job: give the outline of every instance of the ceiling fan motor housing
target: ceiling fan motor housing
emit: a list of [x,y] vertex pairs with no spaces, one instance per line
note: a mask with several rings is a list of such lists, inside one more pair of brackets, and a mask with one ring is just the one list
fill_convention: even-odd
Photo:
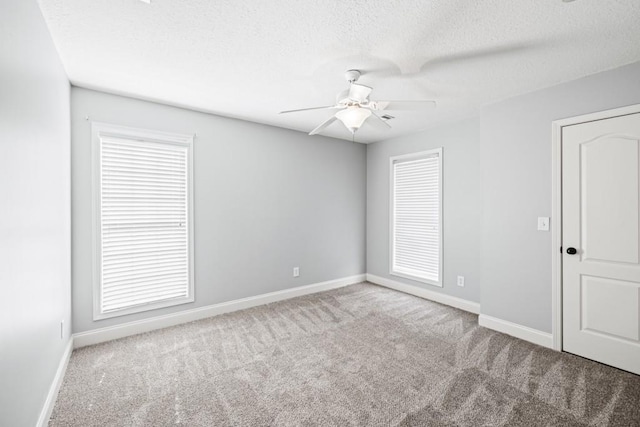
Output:
[[341,105],[345,105],[349,103],[350,102],[349,93],[349,88],[345,90],[340,92],[336,97],[336,104]]

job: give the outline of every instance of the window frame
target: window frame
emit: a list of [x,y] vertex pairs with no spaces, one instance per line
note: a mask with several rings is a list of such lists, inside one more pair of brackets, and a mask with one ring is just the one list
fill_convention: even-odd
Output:
[[[393,276],[399,277],[439,287],[443,287],[443,186],[443,147],[433,149],[389,157],[389,242],[388,246],[389,252],[389,274]],[[416,276],[399,271],[394,271],[395,241],[395,190],[394,167],[395,163],[400,163],[418,160],[433,156],[435,153],[438,158],[438,178],[439,176],[438,190],[439,238],[438,237],[439,250],[438,281],[434,281],[423,277]]]
[[[92,264],[93,320],[100,320],[190,303],[195,302],[194,235],[194,196],[193,135],[164,132],[130,127],[92,121],[91,125],[92,209]],[[101,141],[103,137],[114,138],[120,138],[137,141],[181,146],[187,148],[187,186],[188,208],[187,223],[189,284],[187,296],[133,306],[104,313],[101,308],[102,289],[101,280],[102,243],[101,238],[101,174],[102,169],[101,154]]]

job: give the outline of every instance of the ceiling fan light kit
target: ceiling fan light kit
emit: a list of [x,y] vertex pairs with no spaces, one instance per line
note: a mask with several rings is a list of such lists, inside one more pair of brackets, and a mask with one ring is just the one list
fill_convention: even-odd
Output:
[[308,135],[314,135],[321,132],[335,121],[340,120],[349,131],[354,135],[366,121],[377,129],[385,130],[391,127],[387,122],[374,112],[387,109],[392,110],[425,110],[435,106],[435,101],[429,100],[405,101],[370,101],[369,96],[373,88],[357,83],[362,73],[358,70],[350,69],[345,72],[344,76],[349,85],[348,89],[341,92],[337,95],[336,104],[332,106],[315,107],[293,110],[282,111],[280,114],[322,109],[339,110],[331,117],[312,130]]
[[353,105],[346,108],[337,112],[335,116],[349,129],[353,135],[372,114],[371,110],[361,107],[357,105]]

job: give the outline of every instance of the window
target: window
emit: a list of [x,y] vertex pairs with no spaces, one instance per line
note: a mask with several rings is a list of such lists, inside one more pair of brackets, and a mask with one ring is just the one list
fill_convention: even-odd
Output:
[[442,148],[433,150],[391,158],[391,216],[390,235],[391,247],[390,274],[442,287]]
[[193,262],[192,150],[193,137],[140,130],[96,123],[92,127],[94,216],[94,319],[106,318],[194,301]]

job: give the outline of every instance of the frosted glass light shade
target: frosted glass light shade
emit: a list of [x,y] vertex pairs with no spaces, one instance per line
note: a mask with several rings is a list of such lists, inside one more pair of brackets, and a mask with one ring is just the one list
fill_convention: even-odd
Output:
[[340,111],[336,113],[336,117],[353,133],[359,129],[367,118],[373,113],[368,109],[362,108],[358,106],[351,106],[347,108]]

